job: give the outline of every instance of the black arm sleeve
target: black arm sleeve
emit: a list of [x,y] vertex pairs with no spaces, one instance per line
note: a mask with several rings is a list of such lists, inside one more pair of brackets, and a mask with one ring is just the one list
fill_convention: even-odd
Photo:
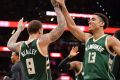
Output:
[[69,57],[67,57],[63,60],[62,60],[58,66],[58,69],[61,70],[61,69],[66,70],[70,68],[70,64],[68,63],[69,59]]
[[120,78],[120,56],[118,55],[116,55],[116,56],[113,63],[112,70],[114,77],[115,75],[116,80],[119,80]]

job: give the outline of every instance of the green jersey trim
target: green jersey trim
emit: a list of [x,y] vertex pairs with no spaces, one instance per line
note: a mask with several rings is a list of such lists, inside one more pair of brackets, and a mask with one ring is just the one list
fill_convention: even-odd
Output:
[[83,63],[81,61],[81,67],[79,71],[80,72],[75,73],[75,76],[78,76],[82,71],[83,67]]
[[108,41],[107,41],[109,37],[111,37],[109,34],[106,38],[105,43],[106,50],[112,55],[114,56],[116,55],[112,53],[108,47]]

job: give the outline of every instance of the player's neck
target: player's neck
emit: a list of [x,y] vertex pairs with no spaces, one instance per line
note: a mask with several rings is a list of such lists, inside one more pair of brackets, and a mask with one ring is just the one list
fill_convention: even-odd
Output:
[[15,62],[16,63],[20,61],[18,58]]
[[96,40],[102,36],[104,35],[104,31],[98,31],[94,33],[93,34],[93,38]]
[[39,38],[41,36],[38,34],[33,34],[29,36],[28,41],[29,42],[33,41],[34,40]]

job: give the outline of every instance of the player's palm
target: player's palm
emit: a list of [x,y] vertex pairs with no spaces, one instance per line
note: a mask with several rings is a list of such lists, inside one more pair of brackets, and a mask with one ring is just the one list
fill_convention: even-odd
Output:
[[19,20],[18,24],[18,28],[17,29],[21,31],[23,31],[25,27],[26,21],[24,24],[23,19],[23,18]]
[[76,56],[79,52],[78,51],[78,46],[75,46],[74,48],[73,46],[70,52],[70,56],[72,57]]

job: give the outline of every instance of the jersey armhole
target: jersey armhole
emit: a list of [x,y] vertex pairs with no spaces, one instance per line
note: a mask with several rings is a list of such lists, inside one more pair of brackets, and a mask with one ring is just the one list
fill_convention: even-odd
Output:
[[48,55],[46,55],[41,51],[38,41],[40,40],[37,40],[36,43],[38,50],[41,55],[45,57],[48,57]]
[[87,44],[88,41],[92,38],[94,37],[92,36],[86,40],[85,44]]
[[108,35],[105,40],[105,45],[106,49],[111,55],[115,56],[110,50],[108,46],[108,41],[107,41],[109,37],[110,37],[112,36]]
[[81,66],[79,71],[76,73],[75,72],[75,76],[77,76],[82,72],[83,68],[83,63],[81,61]]

